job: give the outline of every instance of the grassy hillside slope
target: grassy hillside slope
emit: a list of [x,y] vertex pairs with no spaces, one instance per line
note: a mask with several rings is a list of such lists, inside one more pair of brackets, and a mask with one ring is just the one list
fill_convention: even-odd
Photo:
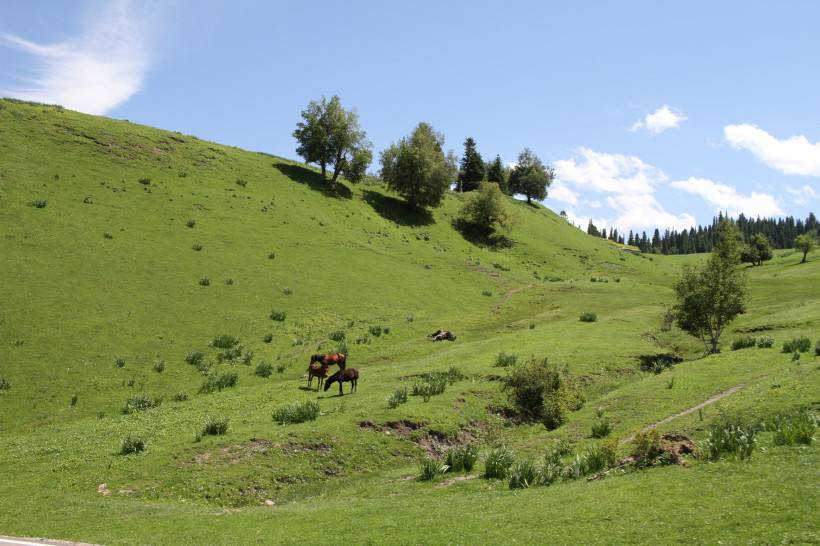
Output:
[[[782,341],[800,334],[820,338],[820,259],[798,266],[799,256],[785,251],[762,267],[750,269],[751,305],[726,336],[726,352],[700,360],[700,345],[676,329],[662,329],[664,311],[672,300],[671,285],[681,265],[701,258],[633,255],[582,233],[548,210],[509,200],[516,219],[511,248],[495,250],[467,240],[451,225],[464,196],[449,194],[442,207],[428,214],[413,212],[380,185],[343,186],[337,194],[327,193],[317,172],[289,160],[210,143],[189,136],[43,106],[2,100],[0,104],[0,281],[0,376],[12,385],[0,394],[0,534],[47,535],[109,543],[150,542],[346,542],[403,542],[532,542],[546,533],[557,533],[565,543],[606,542],[612,535],[649,542],[655,535],[711,525],[742,543],[754,538],[816,540],[810,506],[816,506],[818,448],[775,448],[745,464],[727,462],[651,470],[592,483],[574,482],[515,494],[502,482],[467,480],[443,488],[407,480],[426,446],[469,436],[485,446],[502,443],[536,457],[559,438],[581,447],[594,443],[588,432],[600,406],[613,422],[613,437],[625,440],[641,429],[736,386],[739,390],[699,414],[692,413],[661,426],[698,438],[720,411],[781,408],[818,402],[818,359],[807,353],[796,363],[778,350]],[[582,385],[588,402],[555,432],[538,425],[514,425],[496,413],[504,404],[494,360],[500,351],[549,358],[566,366]],[[342,330],[350,352],[349,365],[361,371],[359,391],[352,396],[304,391],[308,355],[337,347],[330,334]],[[416,396],[394,410],[384,400],[417,374],[454,367],[466,376],[426,403]],[[323,414],[314,422],[281,426],[270,417],[276,407],[304,399],[318,399]],[[202,351],[211,373],[238,373],[238,386],[211,394],[197,394],[206,376],[183,358],[190,351]],[[637,355],[676,351],[690,360],[659,376],[638,371]],[[221,363],[209,342],[222,333],[238,337],[247,357]],[[727,343],[745,331],[775,337],[775,347],[729,352]],[[159,407],[135,414],[122,414],[127,398],[143,393],[164,400]],[[227,436],[196,438],[208,416],[224,416],[231,422]],[[131,433],[147,439],[147,452],[132,456],[117,455],[122,438]],[[441,326],[456,331],[457,342],[432,343],[424,335]],[[377,428],[400,419],[420,427],[407,437]],[[766,488],[745,515],[732,512],[731,506]],[[261,361],[277,369],[269,378],[253,373]],[[579,322],[580,313],[597,312],[598,322]],[[272,310],[286,312],[285,321],[270,320]]]

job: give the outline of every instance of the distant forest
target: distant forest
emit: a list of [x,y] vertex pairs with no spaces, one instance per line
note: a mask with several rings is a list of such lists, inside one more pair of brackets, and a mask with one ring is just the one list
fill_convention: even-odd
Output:
[[[599,230],[590,220],[587,230],[588,234],[621,243],[636,246],[644,252],[667,254],[684,254],[710,252],[714,244],[716,227],[726,216],[719,214],[710,225],[679,231],[666,229],[662,234],[657,228],[651,236],[644,231],[640,234],[630,231],[626,237],[613,228],[608,234],[606,229]],[[749,219],[741,213],[735,222],[747,243],[754,234],[761,233],[766,235],[775,249],[794,248],[794,239],[799,235],[806,233],[818,234],[819,223],[813,212],[804,220],[790,216],[783,218],[765,218]]]

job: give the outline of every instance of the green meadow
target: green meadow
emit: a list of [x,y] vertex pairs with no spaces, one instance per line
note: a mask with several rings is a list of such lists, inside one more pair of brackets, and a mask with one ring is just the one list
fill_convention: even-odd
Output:
[[[519,458],[539,459],[560,442],[578,453],[610,441],[622,459],[632,452],[635,434],[656,423],[658,432],[682,434],[697,445],[724,415],[762,416],[802,408],[820,409],[820,310],[820,255],[781,250],[761,266],[748,268],[749,306],[722,337],[722,353],[703,358],[703,344],[665,321],[680,268],[705,257],[642,255],[579,231],[551,210],[510,199],[505,203],[515,219],[508,247],[494,249],[452,227],[465,196],[452,192],[430,213],[414,212],[378,182],[346,183],[329,193],[317,171],[295,161],[200,140],[192,136],[45,106],[0,99],[0,382],[8,387],[0,391],[0,535],[39,536],[106,544],[232,544],[253,543],[352,544],[588,544],[643,543],[803,544],[820,542],[817,518],[820,453],[816,443],[777,446],[771,431],[762,430],[751,458],[707,461],[690,454],[679,464],[610,472],[526,489],[510,489],[507,481],[481,478],[489,450],[504,444]],[[571,377],[583,401],[556,430],[510,418],[496,355],[503,352],[523,361],[547,358]],[[342,342],[360,376],[357,393],[306,390],[309,355],[336,350]],[[419,481],[419,461],[466,442],[479,446],[479,460],[472,470]],[[316,420],[281,425],[272,416],[279,408],[310,400],[320,404]],[[426,375],[455,369],[451,382],[426,401],[412,390]],[[640,370],[639,357],[661,353],[679,354],[684,361],[658,374]],[[732,341],[746,335],[774,338],[773,347],[731,350]],[[782,343],[803,335],[812,345],[795,360]],[[612,426],[606,439],[593,438],[590,430],[602,414]],[[432,342],[425,336],[440,328],[454,331],[456,341]],[[121,455],[125,437],[142,439],[144,451]],[[204,433],[208,419],[227,420],[225,434]],[[390,409],[388,397],[406,387],[407,402]],[[235,379],[208,392],[206,380],[233,375]],[[583,313],[595,313],[592,323],[578,320]],[[236,338],[225,349],[218,336]]]

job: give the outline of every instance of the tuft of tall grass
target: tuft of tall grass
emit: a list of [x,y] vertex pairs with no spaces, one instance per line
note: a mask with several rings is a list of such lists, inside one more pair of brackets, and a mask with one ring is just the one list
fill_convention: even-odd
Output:
[[453,447],[448,450],[445,456],[445,462],[448,468],[447,472],[470,472],[474,467],[478,458],[478,447],[472,444],[465,444],[465,445]]
[[6,379],[2,377],[0,377],[0,390],[9,390],[11,387],[11,383]]
[[757,440],[760,425],[738,417],[723,417],[717,422],[712,424],[706,438],[699,446],[699,454],[703,459],[715,461],[726,456],[732,456],[740,460],[748,459],[753,453]]
[[602,443],[590,445],[585,454],[585,473],[590,474],[594,474],[602,471],[614,465],[616,461],[616,449],[617,443],[614,441],[607,441]]
[[388,398],[387,401],[387,405],[389,409],[394,409],[400,405],[406,403],[408,399],[407,387],[405,386],[395,390]]
[[329,339],[330,339],[336,342],[341,342],[345,339],[346,333],[342,330],[335,330],[328,335]]
[[198,252],[200,251],[204,248],[203,247],[201,244],[197,243],[196,243],[192,245],[191,249]]
[[115,367],[120,368],[126,367],[125,366],[126,362],[124,357],[116,357],[115,360]]
[[278,408],[274,411],[272,416],[274,421],[282,425],[300,423],[314,420],[319,416],[320,410],[320,406],[318,402],[314,400],[306,400],[299,402],[294,402],[288,405]]
[[412,394],[415,396],[421,396],[425,402],[429,401],[432,396],[442,394],[446,389],[448,382],[447,378],[441,374],[427,374],[419,380],[415,382],[412,388]]
[[186,401],[190,398],[187,392],[182,391],[175,393],[174,400],[179,402]]
[[144,393],[139,393],[128,398],[123,409],[123,413],[128,414],[134,413],[150,409],[158,406],[162,403],[162,398],[154,398]]
[[216,391],[220,391],[227,388],[234,387],[238,382],[238,373],[228,372],[230,373],[224,373],[217,375],[209,375],[198,391],[201,394],[208,394]]
[[757,339],[757,348],[771,348],[774,344],[774,339],[768,336],[764,336]]
[[273,310],[270,314],[270,319],[276,321],[281,322],[285,320],[287,315],[285,311],[277,310]]
[[284,287],[281,292],[285,295],[290,295],[293,293],[292,289],[288,287]]
[[643,468],[652,466],[657,462],[666,462],[662,458],[665,453],[661,444],[660,436],[657,430],[651,430],[647,432],[641,432],[636,435],[631,454],[638,468]]
[[444,474],[448,469],[447,465],[442,463],[434,458],[429,456],[420,460],[419,465],[419,480],[424,481],[431,481]]
[[499,367],[507,367],[512,366],[516,364],[518,360],[517,354],[508,354],[504,352],[500,352],[496,357],[494,364],[494,366]]
[[493,292],[489,290],[483,290],[482,293],[483,296],[490,297],[493,295]]
[[257,366],[254,373],[260,377],[266,378],[270,376],[273,371],[273,367],[271,363],[265,361],[261,361]]
[[141,437],[135,436],[127,436],[121,441],[120,454],[124,455],[142,453],[146,448],[146,442]]
[[612,429],[611,424],[601,409],[598,409],[596,413],[596,420],[593,424],[591,430],[591,434],[593,438],[603,438],[609,435]]
[[731,347],[732,350],[738,350],[751,347],[755,347],[757,343],[756,337],[750,336],[744,336],[733,341]]
[[801,336],[787,341],[783,343],[782,352],[785,353],[789,353],[800,352],[798,353],[808,352],[811,348],[811,342],[809,338],[804,336]]
[[517,460],[509,469],[509,489],[526,488],[540,484],[542,480],[542,469],[532,458]]
[[202,286],[210,286],[210,282],[211,284],[210,278],[206,277],[202,277],[198,282],[199,285]]
[[184,359],[186,363],[193,365],[198,365],[202,363],[205,356],[204,352],[196,351],[188,351]]
[[253,350],[246,350],[243,354],[241,359],[243,364],[248,365],[252,364],[252,360],[254,355],[255,354]]
[[270,332],[263,337],[263,342],[266,343],[271,343],[273,339],[273,336]]
[[158,373],[160,373],[164,372],[166,368],[166,364],[164,360],[161,359],[154,362],[153,366],[153,370]]
[[202,435],[223,435],[227,433],[229,426],[229,420],[222,416],[218,417],[210,416],[206,421],[202,431]]
[[815,356],[820,356],[820,340],[818,340],[816,344],[814,349],[815,351]]
[[188,228],[194,228],[196,224],[196,221],[192,219],[188,219],[190,220],[187,220],[186,225]]
[[598,321],[597,320],[597,314],[592,312],[585,312],[580,315],[579,319],[581,322],[585,322],[589,323]]
[[515,461],[514,453],[505,446],[500,446],[489,451],[485,457],[485,468],[483,477],[487,479],[505,479],[508,477],[510,468]]
[[222,349],[226,349],[231,348],[239,344],[239,339],[234,336],[226,334],[221,335],[217,336],[211,341],[210,345],[214,347]]
[[374,337],[379,337],[383,334],[383,330],[381,325],[370,325],[368,329],[369,334],[373,336]]
[[278,364],[275,369],[276,373],[282,373],[285,371],[286,367],[284,364]]
[[29,203],[29,205],[35,208],[41,209],[46,207],[47,205],[47,200],[42,199],[38,199]]
[[818,419],[817,415],[804,408],[794,410],[774,415],[767,419],[766,426],[766,430],[773,431],[773,443],[778,446],[807,445],[812,443],[815,431],[818,424]]

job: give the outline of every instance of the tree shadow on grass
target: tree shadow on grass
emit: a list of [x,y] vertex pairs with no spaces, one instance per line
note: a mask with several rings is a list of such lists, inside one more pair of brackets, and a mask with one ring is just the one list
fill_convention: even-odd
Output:
[[514,240],[502,234],[492,230],[488,230],[479,226],[458,219],[453,221],[452,225],[466,240],[474,245],[494,250],[497,250],[510,248],[515,244]]
[[302,166],[285,163],[276,163],[272,165],[286,176],[295,182],[307,185],[312,189],[330,197],[352,199],[352,193],[350,189],[339,181],[337,181],[335,190],[331,189],[329,183],[322,178],[321,174],[308,168]]
[[363,199],[382,217],[399,225],[412,227],[429,225],[435,222],[432,213],[425,209],[413,208],[403,201],[394,197],[388,196],[372,190],[365,190],[363,193]]

